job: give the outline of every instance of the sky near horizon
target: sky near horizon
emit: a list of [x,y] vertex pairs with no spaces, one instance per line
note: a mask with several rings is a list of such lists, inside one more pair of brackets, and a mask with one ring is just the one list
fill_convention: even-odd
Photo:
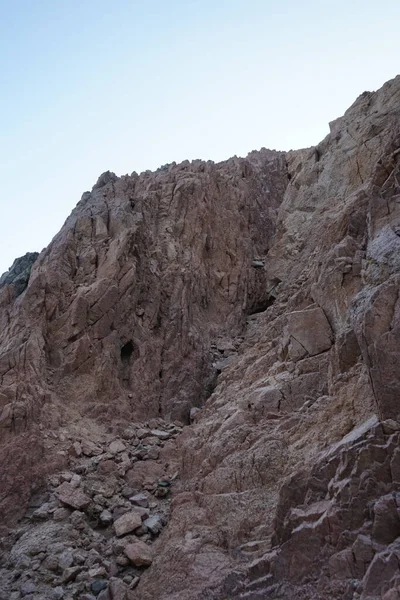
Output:
[[328,132],[328,122],[340,116],[364,90],[374,91],[399,72],[400,1],[388,0],[383,4],[368,0],[174,0],[112,0],[0,0],[0,151],[1,201],[0,274],[8,269],[15,257],[47,246],[83,194],[92,187],[101,173],[109,169],[119,175],[156,168],[168,162],[199,158],[218,161],[264,147],[285,150],[316,145]]

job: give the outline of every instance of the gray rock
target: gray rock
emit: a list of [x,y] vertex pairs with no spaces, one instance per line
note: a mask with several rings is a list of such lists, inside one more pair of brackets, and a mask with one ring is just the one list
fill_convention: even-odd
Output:
[[70,518],[70,522],[73,527],[79,530],[81,530],[85,528],[87,524],[87,522],[85,514],[80,511],[75,511],[71,514]]
[[58,557],[59,566],[63,571],[68,568],[73,566],[74,562],[74,558],[73,554],[71,550],[65,550],[67,551],[62,552]]
[[95,579],[91,584],[91,590],[96,597],[101,591],[105,590],[108,586],[108,581],[104,579]]
[[54,511],[53,516],[53,520],[59,522],[60,522],[67,519],[71,513],[70,509],[64,508],[59,508]]
[[64,592],[65,594],[64,588],[60,586],[58,586],[52,590],[51,593],[51,600],[61,600],[64,596]]
[[101,513],[99,518],[101,523],[106,526],[112,523],[113,521],[113,517],[112,513],[108,510],[103,510]]
[[126,445],[120,440],[114,440],[109,446],[109,452],[115,454],[123,452],[126,450]]
[[19,295],[24,291],[28,284],[32,267],[39,255],[36,251],[32,253],[27,253],[23,256],[16,259],[10,269],[0,277],[0,288],[5,285],[14,285],[15,296]]
[[161,515],[154,515],[144,520],[143,525],[154,535],[158,535],[161,531],[163,526],[162,519]]
[[78,574],[82,571],[82,567],[80,566],[76,566],[68,568],[63,572],[62,578],[62,582],[64,583],[68,583],[75,580]]
[[152,436],[156,437],[161,440],[165,440],[169,439],[170,435],[170,433],[162,430],[156,429],[154,429],[150,432]]
[[140,506],[145,508],[149,506],[149,502],[147,494],[141,493],[139,493],[129,498],[130,502],[135,505]]
[[47,519],[50,515],[50,510],[51,506],[49,503],[45,503],[40,507],[33,512],[32,516],[32,520],[38,520],[38,521]]
[[23,597],[27,596],[30,594],[34,594],[36,591],[36,585],[33,581],[29,580],[21,584],[20,588],[20,592]]

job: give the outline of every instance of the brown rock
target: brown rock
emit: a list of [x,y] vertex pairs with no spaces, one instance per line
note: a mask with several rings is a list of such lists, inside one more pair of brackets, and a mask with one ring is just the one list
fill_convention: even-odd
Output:
[[324,313],[320,307],[304,310],[292,312],[288,314],[288,331],[290,335],[311,357],[329,349],[332,344],[332,331],[328,321]]
[[145,543],[140,541],[136,542],[137,543],[127,545],[124,550],[125,554],[133,565],[138,566],[150,566],[153,560],[154,553],[152,547]]
[[[375,92],[362,94],[342,117],[330,124],[330,133],[317,147],[282,153],[264,150],[218,164],[195,161],[163,167],[156,172],[120,177],[106,172],[83,198],[47,249],[29,265],[21,281],[15,269],[0,281],[0,438],[0,512],[8,529],[28,504],[30,508],[19,531],[3,530],[7,557],[2,563],[2,594],[12,598],[11,581],[24,583],[24,569],[38,576],[37,591],[52,586],[55,573],[40,566],[45,551],[61,554],[58,544],[97,550],[96,565],[116,547],[91,527],[104,510],[126,510],[119,493],[124,487],[155,492],[158,480],[178,472],[170,498],[160,498],[157,510],[169,524],[157,542],[157,560],[141,579],[134,595],[140,600],[156,598],[276,598],[383,598],[399,589],[398,488],[400,481],[399,384],[400,286],[399,232],[400,220],[400,77]],[[84,477],[84,488],[95,498],[87,516],[75,510],[68,523],[28,519],[47,502],[46,515],[51,515],[53,499],[37,498],[44,476],[69,470],[73,481],[73,471]],[[115,453],[115,473],[97,468],[112,432],[119,436],[129,425],[125,451]],[[83,594],[93,552],[67,593]],[[188,424],[192,407],[202,407],[190,427],[171,427],[163,419]],[[83,458],[69,452],[72,439],[102,441],[81,443]],[[170,436],[155,444],[154,429]],[[160,448],[158,457],[148,455],[149,448]],[[119,568],[110,559],[110,574]]]
[[102,454],[102,449],[98,446],[92,442],[88,440],[83,440],[81,444],[81,449],[83,454],[87,456],[97,456],[101,454]]
[[116,534],[119,537],[131,532],[138,528],[142,525],[142,519],[140,515],[135,511],[130,511],[132,512],[125,513],[114,522],[114,526]]
[[77,510],[81,510],[87,508],[91,501],[90,497],[85,494],[82,490],[67,482],[63,482],[55,491],[56,495],[62,503],[73,508]]

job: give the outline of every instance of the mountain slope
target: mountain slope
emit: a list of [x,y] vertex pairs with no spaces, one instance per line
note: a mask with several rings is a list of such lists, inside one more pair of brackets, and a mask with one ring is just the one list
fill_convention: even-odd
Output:
[[[4,518],[19,515],[41,476],[67,466],[69,454],[59,449],[66,440],[56,436],[50,445],[44,432],[64,430],[72,439],[100,431],[119,432],[130,422],[163,418],[189,424],[157,461],[177,470],[168,525],[153,544],[156,553],[151,567],[143,572],[132,597],[164,600],[251,598],[395,598],[400,574],[397,558],[400,552],[399,387],[400,178],[400,80],[399,76],[374,93],[364,92],[341,118],[331,123],[331,133],[315,148],[283,153],[264,150],[216,165],[199,161],[168,166],[155,172],[118,178],[107,172],[79,204],[50,245],[35,262],[25,291],[8,280],[0,289],[1,324],[0,355],[2,426],[0,497]],[[116,570],[123,577],[125,565]]]

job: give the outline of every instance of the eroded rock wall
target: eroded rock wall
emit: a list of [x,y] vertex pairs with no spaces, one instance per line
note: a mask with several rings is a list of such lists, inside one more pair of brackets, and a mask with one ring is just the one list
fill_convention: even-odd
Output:
[[[163,537],[163,549],[140,589],[146,599],[163,586],[168,600],[196,598],[380,598],[397,590],[397,478],[390,472],[398,425],[388,422],[384,433],[378,419],[399,419],[398,393],[399,356],[393,348],[397,334],[399,236],[400,78],[394,79],[377,92],[362,94],[342,118],[331,124],[331,134],[317,147],[286,155],[290,181],[278,214],[277,230],[265,263],[269,280],[277,282],[273,307],[249,318],[245,338],[237,357],[220,375],[215,393],[208,399],[196,423],[182,435],[182,489],[174,501],[168,537]],[[389,529],[382,515],[388,502],[395,527],[384,543],[377,532]],[[376,573],[389,562],[393,566],[379,578]],[[179,556],[180,572],[177,566],[171,555]]]
[[[178,473],[172,484],[168,527],[152,543],[152,566],[142,572],[133,597],[143,600],[206,600],[271,598],[393,600],[400,597],[398,560],[400,543],[398,453],[400,355],[398,351],[400,254],[400,80],[399,76],[375,93],[364,92],[341,118],[330,124],[331,132],[317,147],[286,153],[264,151],[217,165],[199,162],[172,165],[157,172],[118,178],[107,172],[83,199],[50,246],[35,262],[27,289],[16,298],[11,283],[0,289],[2,312],[1,356],[3,425],[1,494],[4,510],[11,514],[10,499],[21,506],[31,491],[32,476],[44,474],[38,456],[49,457],[47,469],[61,468],[66,454],[46,450],[44,432],[61,426],[79,428],[120,427],[128,421],[160,417],[187,422],[192,407],[192,421],[175,440],[173,464]],[[110,559],[114,573],[123,578],[125,568]],[[103,598],[113,598],[111,588]]]
[[[157,171],[118,178],[110,173],[103,174],[91,192],[85,194],[59,233],[34,263],[27,288],[22,294],[15,294],[16,280],[6,276],[0,291],[0,365],[1,383],[0,402],[3,442],[0,456],[3,468],[0,483],[0,505],[15,504],[21,496],[21,486],[28,495],[30,482],[25,472],[25,461],[39,473],[42,463],[40,426],[45,429],[84,418],[111,424],[121,420],[161,416],[188,422],[190,407],[201,405],[214,388],[217,370],[213,365],[222,356],[214,344],[225,337],[241,336],[245,323],[245,316],[268,300],[268,288],[265,269],[257,267],[267,253],[275,228],[277,212],[287,185],[287,171],[284,153],[263,150],[243,159],[232,159],[218,165],[196,161],[165,167]],[[27,446],[29,458],[11,457],[19,444]]]

